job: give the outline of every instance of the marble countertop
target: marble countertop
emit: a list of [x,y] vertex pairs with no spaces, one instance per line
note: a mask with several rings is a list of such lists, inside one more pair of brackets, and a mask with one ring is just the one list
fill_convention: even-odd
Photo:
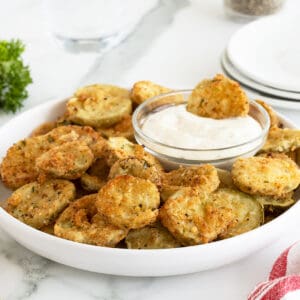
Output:
[[[30,65],[34,82],[29,89],[30,95],[21,111],[26,110],[42,102],[68,95],[78,87],[90,83],[99,82],[130,86],[137,80],[148,79],[175,88],[192,88],[201,78],[211,76],[220,71],[220,56],[229,38],[243,24],[235,23],[225,17],[223,12],[222,1],[178,0],[150,0],[142,15],[130,34],[111,49],[101,55],[92,53],[70,54],[63,50],[45,30],[40,0],[12,0],[1,3],[0,18],[0,39],[13,38],[21,38],[27,45],[25,59]],[[292,242],[300,239],[300,233],[291,227],[291,231],[275,243],[245,259],[233,264],[218,269],[190,275],[161,278],[131,278],[103,275],[78,270],[58,264],[43,258],[25,249],[0,230],[0,300],[46,299],[101,299],[105,300],[136,299],[229,299],[233,300],[244,299],[254,285],[266,278],[274,260],[284,248]],[[289,0],[281,14],[296,14],[300,7],[299,0]],[[290,118],[300,126],[299,112],[280,109],[280,111]],[[13,115],[1,113],[0,118],[0,126],[11,119]]]

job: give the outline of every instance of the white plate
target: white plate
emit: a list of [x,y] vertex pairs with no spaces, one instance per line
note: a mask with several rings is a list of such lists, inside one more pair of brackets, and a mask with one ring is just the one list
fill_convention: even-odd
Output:
[[283,17],[279,15],[260,19],[249,24],[243,27],[234,34],[230,40],[228,46],[228,55],[230,60],[238,70],[253,80],[275,88],[283,89],[283,90],[300,92],[300,18],[296,16]]
[[243,89],[247,94],[249,98],[256,99],[260,99],[264,101],[272,106],[285,109],[296,110],[300,110],[300,101],[294,100],[283,100],[282,98],[278,98],[274,96],[269,96],[266,94],[251,88],[245,85],[243,85],[241,81],[230,73],[230,72],[227,71],[221,60],[221,66],[224,74],[230,78],[237,81],[241,84]]
[[[215,268],[238,260],[262,248],[281,237],[288,229],[295,225],[300,213],[300,201],[293,206],[293,207],[277,218],[269,223],[247,233],[225,240],[202,245],[172,249],[150,250],[136,250],[108,248],[82,244],[66,240],[44,233],[24,224],[11,216],[0,207],[0,225],[3,230],[23,246],[42,256],[57,262],[80,269],[102,273],[133,276],[162,276],[184,274]],[[16,141],[25,137],[39,124],[52,119],[61,114],[65,101],[61,100],[43,104],[21,114],[0,128],[1,143],[0,156],[4,156],[8,148]],[[2,201],[11,193],[0,184],[0,194]],[[293,124],[286,120],[286,125],[293,127]]]
[[226,71],[228,73],[242,84],[246,86],[268,95],[272,97],[273,96],[283,98],[282,100],[289,99],[300,101],[300,93],[291,92],[277,89],[267,86],[266,86],[254,81],[247,77],[237,70],[229,59],[226,50],[222,53],[221,62],[222,66]]

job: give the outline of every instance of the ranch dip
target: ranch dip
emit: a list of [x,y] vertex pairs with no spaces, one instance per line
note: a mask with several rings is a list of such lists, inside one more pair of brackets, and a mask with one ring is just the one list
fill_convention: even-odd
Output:
[[216,119],[199,117],[187,111],[185,105],[171,106],[149,115],[144,121],[142,128],[144,134],[156,141],[170,146],[189,149],[207,149],[226,148],[248,142],[253,139],[258,137],[262,131],[260,124],[250,116],[224,119]]

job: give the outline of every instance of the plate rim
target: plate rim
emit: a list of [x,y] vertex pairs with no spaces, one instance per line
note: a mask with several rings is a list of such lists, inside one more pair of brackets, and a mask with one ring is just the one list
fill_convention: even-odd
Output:
[[300,102],[300,92],[291,92],[283,90],[281,90],[261,84],[258,82],[248,77],[239,71],[230,60],[228,56],[227,49],[225,49],[222,54],[221,57],[221,63],[223,68],[233,77],[245,86],[246,86],[252,89],[265,94],[268,96],[273,97],[284,100],[287,98],[288,101],[299,102]]
[[[269,23],[273,22],[277,24],[279,23],[283,24],[282,18],[288,19],[290,21],[291,16],[282,16],[276,15],[274,16],[268,16],[251,22],[240,28],[230,37],[227,48],[228,50],[228,56],[235,67],[238,70],[248,77],[255,81],[260,81],[265,85],[273,88],[291,92],[296,92],[300,93],[300,89],[299,85],[294,84],[293,87],[278,82],[275,84],[256,73],[256,74],[246,68],[242,65],[236,61],[235,56],[232,52],[233,44],[236,43],[240,36],[243,35],[249,31],[253,31],[253,28],[259,27],[255,31],[258,32],[261,26],[265,27],[265,24],[269,24]],[[296,19],[294,15],[291,17]]]

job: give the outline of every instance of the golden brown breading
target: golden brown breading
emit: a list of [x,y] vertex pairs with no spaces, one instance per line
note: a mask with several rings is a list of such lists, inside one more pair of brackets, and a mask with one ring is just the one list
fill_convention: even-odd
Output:
[[127,236],[125,241],[128,248],[131,249],[155,249],[172,248],[176,248],[181,246],[179,242],[173,237],[169,231],[158,222],[154,223],[154,224],[138,229],[131,230]]
[[293,199],[294,193],[292,192],[290,192],[280,197],[268,196],[262,196],[254,195],[255,199],[264,206],[282,207],[288,207],[295,203],[294,197]]
[[52,223],[64,209],[75,197],[75,185],[69,181],[56,179],[47,181],[41,184],[34,182],[24,185],[13,193],[7,200],[7,211],[16,218],[25,223],[35,228],[39,229]]
[[251,158],[240,158],[234,162],[231,173],[234,182],[237,187],[246,193],[253,194],[275,196],[279,197],[297,188],[300,182],[300,172],[295,162],[288,158],[283,158],[249,157]]
[[233,212],[235,215],[236,224],[228,228],[228,230],[221,234],[221,238],[227,238],[235,236],[246,232],[258,227],[263,224],[264,218],[264,213],[263,206],[257,201],[255,197],[249,195],[239,191],[233,189],[226,188],[220,189],[214,193],[214,199],[228,199],[233,207]]
[[56,127],[57,127],[57,123],[53,121],[51,122],[46,122],[40,125],[36,128],[34,129],[30,135],[30,137],[33,137],[42,135],[46,134]]
[[59,146],[54,147],[44,153],[36,159],[36,166],[39,172],[47,177],[52,178],[57,178],[68,179],[70,180],[80,178],[90,166],[94,160],[94,156],[91,150],[84,141],[73,141],[71,142],[67,142]]
[[100,246],[113,247],[123,239],[124,239],[128,232],[128,230],[119,228],[107,222],[102,216],[98,214],[95,206],[95,202],[97,198],[97,194],[91,194],[78,199],[65,209],[56,222],[54,228],[54,232],[56,236],[77,242],[96,245]]
[[100,188],[105,185],[108,180],[108,176],[110,169],[106,162],[107,161],[103,158],[98,158],[91,166],[87,171],[80,179],[82,187],[86,190],[88,191],[95,192],[99,191]]
[[221,234],[227,231],[228,227],[234,223],[235,214],[234,214],[231,203],[228,198],[215,197],[213,193],[209,195],[200,193],[192,188],[182,188],[168,199],[160,209],[160,219],[163,225],[184,245],[195,245],[209,242],[217,238]]
[[279,118],[278,117],[276,113],[272,108],[272,107],[268,105],[268,104],[261,100],[256,100],[256,102],[262,106],[267,112],[269,116],[270,120],[270,128],[278,128],[280,124]]
[[132,117],[129,115],[127,115],[119,122],[110,127],[101,127],[96,129],[102,136],[106,138],[113,137],[124,137],[131,141],[135,141],[134,136],[134,132],[132,122]]
[[149,180],[159,187],[161,186],[161,172],[157,169],[155,165],[152,165],[148,163],[145,159],[142,159],[134,157],[131,157],[123,159],[117,161],[111,168],[109,174],[109,179],[111,179],[117,176],[122,175],[129,175],[140,178]]
[[217,189],[219,185],[220,181],[218,175],[217,170],[214,166],[210,165],[199,165],[201,166],[189,167],[181,167],[177,169],[164,174],[163,178],[161,196],[162,200],[165,201],[175,192],[183,187],[192,187],[202,192],[210,193]]
[[117,226],[129,229],[134,229],[143,227],[154,222],[158,215],[158,209],[160,202],[159,192],[156,186],[150,181],[138,178],[128,175],[122,175],[111,180],[99,191],[96,205],[99,212],[106,217],[109,222]]
[[286,159],[291,159],[286,153],[274,152],[263,152],[265,153],[260,153],[255,156],[260,157],[271,158]]
[[103,149],[107,142],[104,138],[91,127],[87,126],[68,125],[66,126],[61,126],[54,129],[45,136],[45,139],[47,139],[55,145],[59,145],[69,141],[83,141],[89,146],[93,153],[95,158],[102,157]]
[[199,116],[219,119],[242,116],[246,116],[249,111],[249,102],[247,96],[238,83],[225,77],[218,73],[213,79],[206,79],[202,81],[197,85],[188,99],[187,110],[192,113]]
[[163,169],[161,165],[157,159],[153,156],[145,151],[143,147],[140,145],[135,144],[129,141],[123,137],[113,137],[108,139],[103,151],[104,155],[109,166],[112,166],[116,161],[130,157],[135,157],[139,158],[144,159],[151,165],[156,165],[157,169],[162,171]]
[[131,100],[137,104],[140,104],[146,100],[155,96],[157,96],[161,94],[167,93],[172,91],[171,89],[164,87],[150,81],[139,81],[134,84],[132,89],[131,92]]
[[74,97],[69,100],[66,106],[68,119],[77,124],[83,125],[87,125],[95,127],[107,127],[119,122],[127,115],[131,114],[132,108],[132,103],[129,97],[129,92],[126,90],[115,86],[105,85],[99,85],[95,85],[87,86],[80,89],[75,93]]
[[61,126],[54,129],[45,135],[43,135],[25,139],[18,142],[8,149],[7,153],[1,164],[1,177],[4,184],[9,188],[16,189],[28,183],[37,180],[38,174],[35,164],[36,159],[45,152],[55,147],[71,141],[84,141],[89,146],[93,153],[95,158],[102,156],[103,146],[107,142],[101,136],[90,127],[85,127],[70,125],[68,126]]
[[285,129],[277,128],[269,131],[269,134],[267,140],[265,144],[260,151],[265,152],[286,152],[293,151],[299,148],[300,148],[300,130],[296,129],[284,128]]

